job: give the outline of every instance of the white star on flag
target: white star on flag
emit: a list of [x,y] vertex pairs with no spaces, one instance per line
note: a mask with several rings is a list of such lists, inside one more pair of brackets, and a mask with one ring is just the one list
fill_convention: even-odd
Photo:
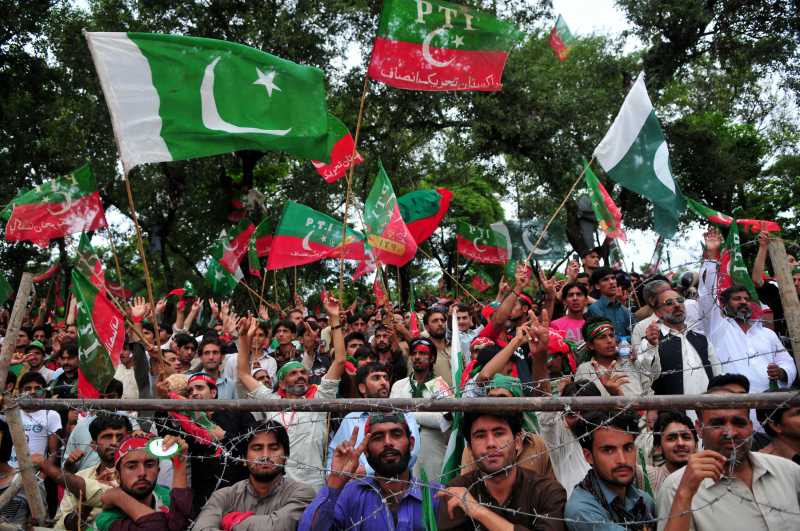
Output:
[[258,75],[258,79],[252,84],[259,84],[264,86],[267,91],[269,97],[271,97],[273,90],[281,91],[280,87],[276,86],[274,82],[274,78],[277,72],[271,71],[265,74],[260,69],[256,68]]
[[463,36],[457,35],[454,38],[454,46],[457,48],[463,46],[464,44]]

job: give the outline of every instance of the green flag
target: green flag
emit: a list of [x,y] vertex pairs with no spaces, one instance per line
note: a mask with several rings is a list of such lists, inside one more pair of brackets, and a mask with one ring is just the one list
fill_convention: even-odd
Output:
[[241,269],[237,267],[234,274],[227,271],[222,265],[220,261],[224,254],[224,248],[228,238],[227,233],[223,230],[217,243],[212,247],[210,259],[207,265],[207,270],[205,275],[205,279],[215,297],[228,297],[232,295],[239,281],[243,276]]
[[240,44],[206,38],[140,33],[102,33],[86,32],[86,36],[110,112],[125,171],[139,164],[196,158],[247,149],[265,151],[286,151],[301,158],[328,161],[328,117],[323,73],[319,69],[300,65]]
[[4,275],[0,275],[0,305],[4,304],[10,297],[13,292],[13,288]]
[[430,486],[426,471],[421,467],[420,480],[422,484],[423,508],[423,513],[422,518],[426,531],[438,531],[437,523]]
[[741,249],[741,244],[737,222],[734,219],[730,225],[729,230],[720,259],[720,269],[717,282],[718,293],[735,284],[740,285],[745,287],[753,301],[760,301],[751,277],[745,264]]
[[646,90],[643,74],[640,74],[624,101],[611,127],[595,150],[594,155],[610,178],[630,190],[643,196],[654,204],[654,228],[660,234],[670,238],[676,231],[680,215],[685,210],[686,202],[674,179],[669,161],[668,148],[665,137]]

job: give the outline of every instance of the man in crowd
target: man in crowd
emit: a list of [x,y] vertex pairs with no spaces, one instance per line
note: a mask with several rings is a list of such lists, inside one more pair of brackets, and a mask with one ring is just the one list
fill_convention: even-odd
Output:
[[186,529],[189,521],[192,504],[192,493],[187,484],[186,458],[188,453],[188,447],[182,439],[168,436],[163,439],[163,448],[168,450],[178,443],[179,450],[173,462],[173,477],[171,490],[155,483],[160,469],[159,460],[147,452],[146,447],[151,438],[143,435],[131,435],[121,442],[115,454],[115,466],[118,476],[119,487],[108,489],[102,494],[101,499],[104,509],[95,519],[95,528],[99,531],[121,531],[165,529],[170,530]]
[[[409,376],[396,382],[391,389],[390,398],[435,398],[439,396],[439,392],[434,384],[433,366],[437,356],[437,348],[429,338],[415,338],[409,345],[411,353],[410,357],[413,373]],[[447,443],[450,423],[442,412],[417,412],[412,415],[419,426],[419,447],[424,449],[414,466],[414,475],[419,478],[423,468],[428,478],[433,479],[440,475]]]
[[433,370],[435,376],[440,377],[451,387],[453,386],[450,361],[450,346],[446,338],[446,323],[447,319],[445,311],[436,307],[436,309],[431,309],[426,312],[423,319],[423,323],[426,333],[437,349],[437,355]]
[[255,426],[248,434],[245,459],[249,477],[231,486],[216,490],[208,500],[194,523],[192,531],[209,531],[223,529],[241,531],[269,530],[274,531],[294,531],[306,507],[314,499],[314,490],[309,486],[285,477],[285,463],[290,454],[289,437],[284,426],[274,421],[267,421]]
[[[657,495],[660,531],[737,529],[758,530],[796,528],[800,511],[800,465],[774,455],[751,451],[753,427],[748,409],[706,409],[698,411],[698,430],[703,442],[703,450],[692,455],[687,465],[666,478]],[[731,394],[729,386],[716,387],[712,380],[707,394]]]
[[585,274],[590,277],[600,266],[601,254],[600,256],[599,248],[595,247],[584,250],[580,253],[582,269]]
[[[335,356],[327,372],[322,376],[320,386],[310,385],[308,370],[299,362],[289,362],[282,364],[276,375],[277,385],[275,389],[268,388],[252,377],[250,359],[252,337],[257,327],[257,320],[243,317],[239,325],[238,360],[237,366],[239,382],[244,386],[248,398],[262,399],[308,399],[327,400],[336,398],[341,377],[344,371],[345,355],[344,341],[340,319],[340,303],[330,296],[323,303],[330,320]],[[286,466],[286,474],[290,479],[308,484],[317,490],[324,484],[323,454],[327,438],[326,429],[327,413],[316,412],[282,411],[268,414],[268,420],[275,420],[285,427],[289,435],[291,453],[299,457],[289,461]]]
[[646,281],[642,288],[642,298],[644,299],[645,305],[638,310],[635,315],[637,322],[632,331],[631,341],[631,345],[636,353],[639,346],[645,337],[645,332],[652,322],[657,321],[658,317],[655,313],[655,309],[657,305],[657,297],[663,292],[672,288],[667,278],[660,275],[657,275]]
[[440,530],[457,529],[504,529],[519,528],[549,530],[564,529],[563,515],[566,496],[564,488],[555,481],[539,475],[517,464],[517,458],[522,450],[522,415],[516,414],[466,413],[464,418],[462,430],[471,451],[476,460],[477,470],[470,474],[456,476],[438,496],[441,500],[436,521]]
[[51,391],[52,398],[77,398],[78,369],[79,365],[78,347],[75,342],[68,342],[62,346],[59,358],[59,362],[63,372],[50,383]]
[[372,345],[373,349],[377,356],[379,362],[390,369],[390,378],[392,383],[407,376],[408,370],[406,360],[403,356],[395,337],[394,332],[384,324],[381,323],[376,326],[373,337]]
[[770,443],[759,451],[786,458],[800,465],[800,407],[785,407],[770,409],[760,409],[757,413],[758,419],[771,439]]
[[229,375],[223,374],[222,368],[223,352],[223,346],[220,340],[213,336],[211,337],[204,337],[199,347],[200,361],[200,366],[198,371],[193,374],[203,373],[208,375],[214,380],[216,389],[216,394],[215,398],[223,400],[235,398],[235,380]]
[[[335,448],[326,484],[306,510],[298,531],[312,531],[345,530],[362,531],[384,529],[400,529],[412,531],[424,531],[422,485],[410,474],[411,452],[416,443],[404,416],[396,413],[371,413],[362,433],[355,427],[348,439],[342,442]],[[376,474],[370,477],[358,477],[357,470],[363,453]],[[430,481],[431,495],[435,495],[441,486],[437,482]],[[435,511],[439,500],[433,498]]]
[[54,371],[44,366],[45,346],[38,340],[32,340],[25,348],[25,361],[28,371],[37,372],[43,376],[48,384],[51,382],[54,377]]
[[752,320],[751,298],[745,287],[734,285],[719,293],[719,306],[715,296],[722,238],[717,229],[711,229],[705,235],[705,249],[699,287],[699,302],[705,330],[719,357],[723,372],[743,374],[750,381],[750,392],[757,393],[766,391],[772,382],[780,388],[787,388],[797,378],[797,369],[793,360],[774,331],[764,327],[760,320]]
[[617,337],[614,324],[608,319],[601,317],[592,317],[587,319],[582,330],[587,349],[592,359],[579,365],[575,375],[575,379],[585,379],[596,383],[601,392],[605,396],[613,395],[642,396],[640,360],[633,361],[631,357],[622,357],[617,348]]
[[[33,411],[21,411],[21,418],[30,454],[40,454],[51,461],[55,461],[59,442],[57,433],[62,427],[61,418],[56,411],[42,409]],[[26,395],[32,398],[44,398],[46,383],[43,376],[36,372],[27,372],[21,376],[18,382],[20,394]],[[19,466],[15,450],[8,464],[15,468]]]
[[564,306],[567,314],[550,322],[550,326],[558,331],[563,332],[566,338],[574,342],[579,343],[583,341],[581,330],[585,322],[585,318],[584,314],[587,306],[588,298],[588,289],[584,286],[576,282],[570,282],[563,286],[561,293],[561,301]]
[[617,282],[615,273],[610,268],[601,267],[594,270],[590,279],[591,285],[599,291],[600,295],[599,299],[588,307],[586,317],[602,317],[612,322],[618,337],[631,336],[632,318],[630,311],[617,300]]
[[689,329],[685,323],[686,313],[684,305],[684,298],[671,288],[658,292],[653,301],[656,319],[646,329],[646,340],[642,342],[638,358],[639,365],[645,368],[646,378],[651,384],[654,395],[703,394],[712,377],[721,373],[721,366],[712,343],[703,335]]
[[585,458],[591,467],[585,478],[574,489],[566,505],[565,515],[568,529],[572,531],[587,531],[597,529],[645,529],[655,523],[655,505],[650,495],[634,486],[636,472],[637,452],[635,441],[639,431],[637,414],[629,411],[617,411],[605,412],[595,411],[584,415],[576,426],[575,433],[582,447]]
[[661,466],[648,469],[647,472],[652,490],[655,496],[666,477],[687,464],[689,459],[697,450],[697,435],[692,421],[685,413],[677,411],[666,411],[659,414],[653,428],[653,447],[660,452],[665,462]]
[[187,333],[180,333],[175,335],[173,342],[174,341],[180,363],[180,368],[181,372],[187,372],[191,370],[192,364],[195,360],[198,347],[197,341],[194,337]]
[[277,343],[277,347],[268,349],[268,354],[274,358],[277,364],[276,371],[290,361],[299,359],[299,352],[294,342],[297,334],[297,326],[292,320],[285,319],[277,322],[272,329],[272,336]]

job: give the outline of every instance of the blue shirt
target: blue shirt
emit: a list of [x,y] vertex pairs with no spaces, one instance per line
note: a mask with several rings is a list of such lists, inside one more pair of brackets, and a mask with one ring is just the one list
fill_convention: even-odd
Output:
[[[400,501],[396,514],[397,524],[393,515],[384,503],[379,486],[374,478],[369,477],[350,481],[341,489],[331,489],[326,486],[318,493],[314,501],[306,508],[297,531],[325,531],[338,530],[367,531],[425,531],[423,520],[423,504],[422,487],[414,478],[410,478],[411,485]],[[438,511],[439,499],[435,497],[438,490],[442,488],[441,484],[431,481],[430,485],[434,514]]]
[[[565,516],[567,528],[571,531],[625,531],[626,527],[611,521],[610,513],[606,510],[598,499],[578,484],[573,491],[565,507]],[[624,508],[631,511],[641,497],[644,501],[649,514],[655,517],[656,513],[655,504],[650,495],[632,485],[629,484],[624,501]],[[598,482],[608,505],[618,496],[606,485],[603,480],[599,478]]]
[[[352,412],[347,414],[341,423],[339,428],[329,444],[327,454],[325,466],[326,470],[330,470],[331,463],[335,448],[343,442],[349,440],[355,427],[359,428],[356,446],[363,440],[364,434],[364,427],[369,416],[369,412]],[[413,413],[405,413],[405,418],[411,434],[415,442],[414,446],[411,450],[411,455],[409,465],[409,469],[413,468],[416,462],[421,446],[421,441],[418,424],[414,417]],[[366,451],[360,457],[360,463],[364,468],[368,476],[374,475],[374,471],[368,463],[366,459]]]
[[602,295],[597,301],[589,306],[587,310],[587,316],[594,316],[606,318],[612,322],[615,328],[616,337],[627,336],[631,336],[632,316],[629,310],[616,300],[611,300]]

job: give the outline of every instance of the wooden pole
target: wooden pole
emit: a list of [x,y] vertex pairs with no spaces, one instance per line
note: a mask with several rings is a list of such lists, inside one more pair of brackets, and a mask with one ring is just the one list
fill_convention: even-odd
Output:
[[266,283],[268,272],[266,269],[262,269],[262,273],[261,286],[259,296],[259,301],[263,300]]
[[26,437],[21,418],[20,410],[13,398],[5,394],[5,387],[11,358],[16,346],[16,341],[27,306],[27,301],[32,289],[32,273],[25,272],[22,276],[10,318],[4,342],[0,351],[0,390],[3,394],[3,401],[6,406],[4,411],[19,465],[21,480],[30,509],[32,518],[37,523],[43,523],[47,517],[35,474],[36,468],[32,463]]
[[[454,277],[443,267],[442,272],[453,280],[456,286],[461,289],[476,303],[481,304],[481,302],[471,293]],[[418,250],[421,251],[429,260],[434,258],[419,245]]]
[[786,251],[782,238],[776,235],[769,240],[768,250],[773,270],[779,287],[780,297],[786,321],[788,333],[791,341],[795,363],[800,367],[800,303],[797,292],[793,283],[793,278],[788,263]]
[[106,227],[107,236],[109,240],[115,264],[115,268],[117,275],[117,281],[122,288],[123,285],[123,280],[122,276],[120,263],[119,259],[113,239],[111,231],[109,227]]
[[[628,396],[610,397],[549,397],[436,399],[430,398],[347,399],[315,400],[300,399],[262,400],[217,400],[181,400],[179,409],[190,411],[215,411],[226,410],[271,412],[277,411],[328,412],[341,413],[355,411],[401,411],[418,412],[476,411],[497,412],[553,411],[563,411],[568,408],[580,411],[630,409],[636,410],[691,409],[726,409],[800,407],[800,392],[785,392],[742,394]],[[28,397],[22,397],[17,400],[22,410],[38,410],[42,409],[63,410],[75,409],[92,410],[171,411],[176,409],[176,401],[167,399],[40,399]]]

